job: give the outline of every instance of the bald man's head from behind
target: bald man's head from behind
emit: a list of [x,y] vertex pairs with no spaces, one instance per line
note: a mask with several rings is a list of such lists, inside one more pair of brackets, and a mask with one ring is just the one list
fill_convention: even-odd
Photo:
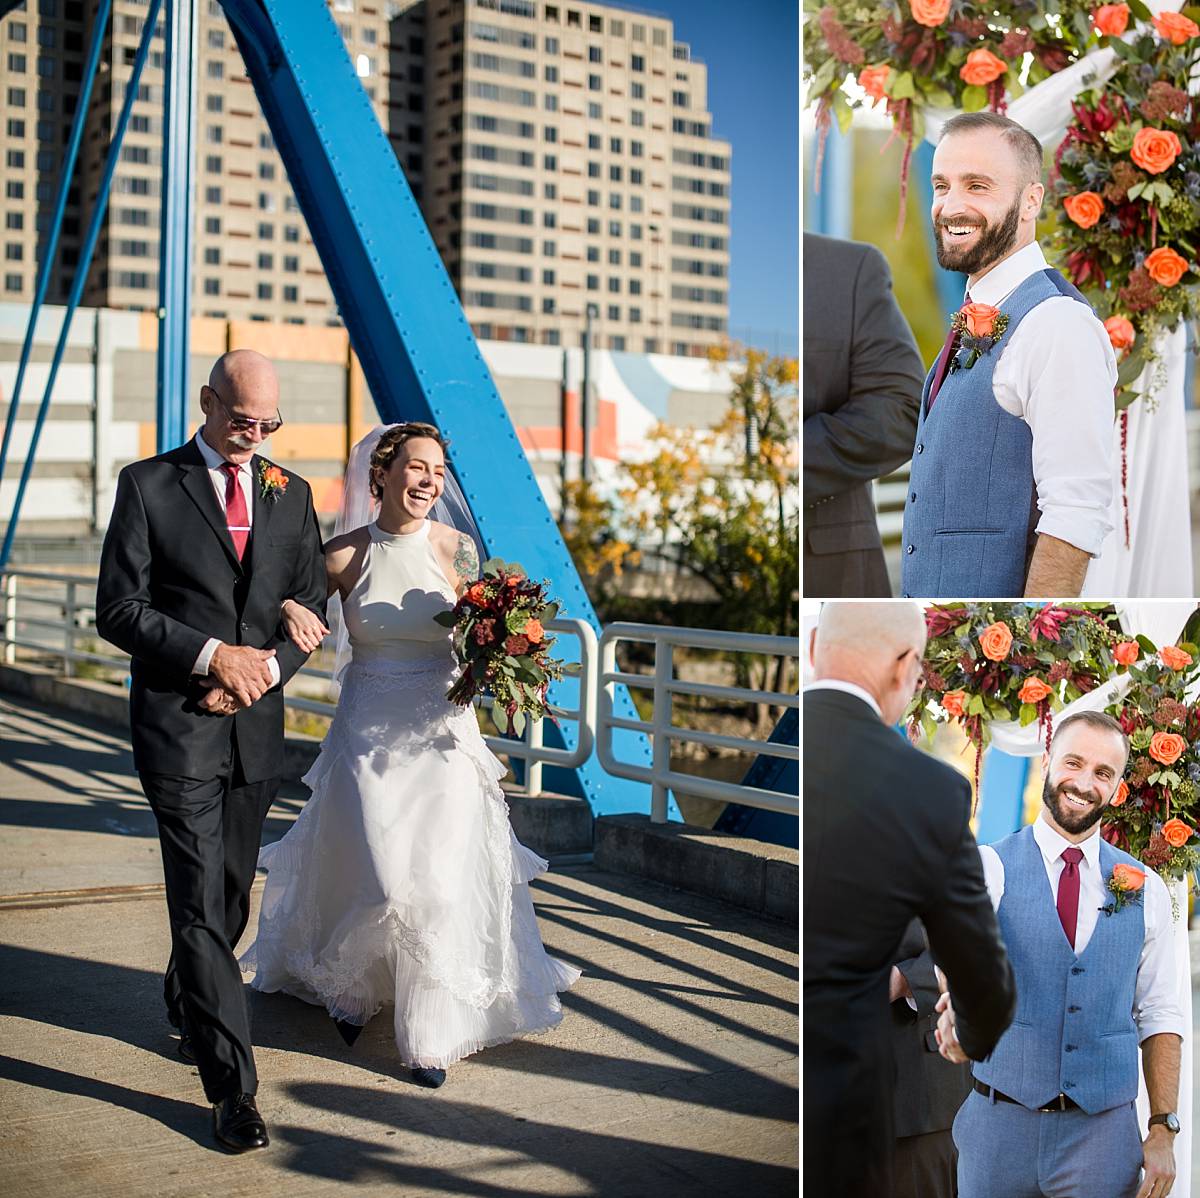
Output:
[[201,433],[206,443],[228,461],[239,465],[249,461],[267,435],[262,427],[279,419],[279,383],[274,367],[266,357],[254,350],[240,349],[223,354],[213,366],[208,383],[201,388],[200,403],[206,419]]
[[877,700],[886,724],[894,724],[901,718],[921,676],[921,663],[926,641],[926,628],[922,610],[916,603],[899,602],[827,602],[822,607],[818,624],[812,635],[810,652],[816,678],[851,682],[863,688]]

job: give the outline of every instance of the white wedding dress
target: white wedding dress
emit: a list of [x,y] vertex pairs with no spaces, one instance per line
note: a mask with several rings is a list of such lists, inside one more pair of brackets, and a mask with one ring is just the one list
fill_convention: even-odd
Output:
[[334,720],[316,762],[304,779],[312,796],[283,840],[262,849],[258,863],[268,870],[255,941],[241,960],[258,991],[281,991],[326,1008],[334,1018],[362,1026],[386,1003],[394,1003],[395,1040],[405,1065],[440,1069],[482,1048],[553,1028],[563,1018],[558,993],[573,984],[581,972],[549,956],[543,948],[527,883],[547,868],[547,862],[516,841],[499,781],[506,771],[482,740],[473,707],[457,707],[445,699],[455,671],[448,632],[432,619],[456,599],[434,554],[427,520],[415,534],[387,534],[374,525],[360,577],[342,607],[353,650]]

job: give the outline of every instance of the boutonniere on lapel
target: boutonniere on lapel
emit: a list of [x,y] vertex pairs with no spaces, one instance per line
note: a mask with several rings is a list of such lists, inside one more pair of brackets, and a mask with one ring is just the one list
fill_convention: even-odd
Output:
[[262,460],[259,465],[260,498],[265,502],[273,504],[280,497],[285,494],[290,479],[279,467]]
[[951,372],[959,368],[970,369],[982,355],[988,353],[1003,336],[1008,326],[1009,317],[997,308],[983,303],[970,303],[963,306],[952,318],[952,324],[958,335],[957,343],[958,349],[948,366]]
[[1145,871],[1123,863],[1119,863],[1114,866],[1112,873],[1106,883],[1106,889],[1111,897],[1109,902],[1099,909],[1107,915],[1112,915],[1118,912],[1126,905],[1135,905],[1141,902],[1146,875]]

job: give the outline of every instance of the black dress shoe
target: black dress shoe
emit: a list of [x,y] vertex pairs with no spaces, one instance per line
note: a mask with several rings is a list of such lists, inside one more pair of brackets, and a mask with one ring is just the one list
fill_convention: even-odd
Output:
[[192,1040],[189,1032],[184,1027],[180,1032],[180,1038],[177,1047],[178,1054],[182,1060],[190,1064],[196,1064],[196,1057]]
[[438,1088],[446,1081],[446,1070],[437,1068],[414,1067],[411,1071],[412,1078],[418,1084],[428,1088]]
[[363,1031],[363,1025],[358,1025],[342,1020],[334,1019],[335,1025],[342,1039],[348,1047],[352,1047]]
[[217,1140],[228,1150],[239,1153],[268,1146],[269,1140],[265,1123],[256,1106],[253,1094],[236,1094],[226,1098],[214,1106],[214,1127]]

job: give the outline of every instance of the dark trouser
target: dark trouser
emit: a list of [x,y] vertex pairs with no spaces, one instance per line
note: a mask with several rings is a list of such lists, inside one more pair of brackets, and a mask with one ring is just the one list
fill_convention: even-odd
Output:
[[940,1131],[897,1139],[894,1161],[894,1198],[956,1198],[957,1153],[950,1128]]
[[279,778],[246,785],[236,760],[218,777],[203,780],[148,773],[139,776],[158,823],[173,947],[163,987],[170,1020],[177,1027],[187,1021],[205,1093],[211,1103],[237,1093],[256,1093],[257,1084],[243,983],[233,950],[245,928],[249,911],[249,893],[255,871],[263,823],[279,787]]

